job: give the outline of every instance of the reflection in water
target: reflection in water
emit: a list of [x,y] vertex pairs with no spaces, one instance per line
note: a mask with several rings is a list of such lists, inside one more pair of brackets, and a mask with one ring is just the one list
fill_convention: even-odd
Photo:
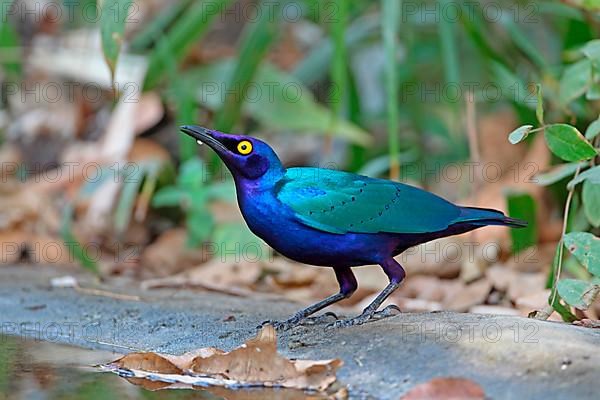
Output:
[[[113,374],[99,372],[91,366],[105,363],[119,357],[119,354],[87,350],[44,342],[28,341],[19,338],[0,336],[0,400],[41,399],[74,400],[83,399],[98,400],[129,399],[171,399],[175,400],[202,399],[260,400],[276,399],[293,400],[322,398],[311,396],[299,391],[289,390],[259,390],[233,391],[220,388],[212,388],[208,390],[177,390],[173,389],[152,391],[139,386],[131,385],[141,382],[130,382]],[[143,382],[144,387],[153,387],[147,385],[148,382]]]

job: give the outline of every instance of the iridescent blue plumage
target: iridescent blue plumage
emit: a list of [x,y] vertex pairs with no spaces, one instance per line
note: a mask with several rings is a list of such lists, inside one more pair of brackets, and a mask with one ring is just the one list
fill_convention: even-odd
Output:
[[198,140],[206,143],[214,149],[231,171],[235,181],[238,201],[242,214],[250,229],[280,253],[292,259],[308,264],[333,267],[340,285],[340,292],[297,313],[279,327],[292,326],[311,314],[352,294],[358,286],[350,267],[379,263],[390,280],[390,284],[358,317],[344,321],[337,321],[338,325],[360,324],[373,317],[381,304],[398,286],[404,277],[404,271],[393,257],[412,246],[442,237],[466,232],[487,225],[525,226],[525,222],[512,219],[495,210],[457,206],[429,192],[401,183],[367,177],[341,171],[313,168],[284,168],[274,151],[264,142],[247,136],[230,135],[196,126],[186,126],[181,129]]

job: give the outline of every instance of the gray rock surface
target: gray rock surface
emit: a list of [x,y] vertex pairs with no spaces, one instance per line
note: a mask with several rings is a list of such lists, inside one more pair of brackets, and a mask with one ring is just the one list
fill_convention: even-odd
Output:
[[[327,331],[324,325],[302,326],[280,335],[279,344],[281,353],[294,358],[342,358],[345,364],[338,373],[339,379],[349,387],[352,398],[396,399],[415,385],[436,377],[452,376],[469,378],[480,384],[491,399],[565,398],[596,399],[600,390],[600,331],[553,322],[543,322],[513,317],[438,312],[434,313],[407,313],[361,326]],[[242,298],[213,293],[166,289],[143,292],[130,283],[111,283],[110,291],[140,296],[140,301],[122,300],[77,292],[71,288],[51,288],[49,279],[60,274],[50,268],[4,267],[0,269],[0,333],[123,353],[136,350],[150,350],[176,354],[207,345],[230,350],[255,334],[257,325],[263,320],[283,318],[298,309],[300,305],[273,298]],[[82,286],[92,286],[89,278],[80,280]]]

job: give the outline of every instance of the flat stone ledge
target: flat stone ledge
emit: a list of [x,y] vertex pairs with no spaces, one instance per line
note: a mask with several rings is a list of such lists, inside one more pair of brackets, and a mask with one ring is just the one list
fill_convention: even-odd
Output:
[[[407,313],[356,327],[333,330],[324,329],[325,325],[302,326],[279,336],[280,351],[287,356],[297,358],[341,358],[345,362],[337,377],[350,387],[351,398],[396,399],[417,384],[439,376],[465,377],[480,383],[488,397],[496,399],[529,398],[559,399],[564,398],[595,399],[600,391],[600,331],[554,322],[546,322],[517,317],[437,312],[433,313]],[[148,350],[177,354],[208,345],[230,350],[255,334],[257,326],[264,320],[285,318],[298,309],[300,305],[258,295],[256,299],[228,296],[222,294],[169,289],[142,292],[126,282],[117,282],[106,290],[140,296],[140,301],[126,301],[80,293],[72,289],[50,288],[50,278],[66,274],[48,267],[0,267],[0,333],[123,353],[138,350]]]

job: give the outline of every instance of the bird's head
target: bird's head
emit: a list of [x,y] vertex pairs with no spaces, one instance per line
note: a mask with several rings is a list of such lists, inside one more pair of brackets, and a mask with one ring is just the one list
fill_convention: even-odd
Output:
[[200,144],[206,144],[212,148],[222,160],[235,178],[244,178],[248,180],[256,180],[270,174],[277,174],[282,173],[283,169],[281,162],[271,147],[261,140],[252,137],[246,136],[228,134],[198,126],[192,125],[180,126],[181,131],[192,137]]

